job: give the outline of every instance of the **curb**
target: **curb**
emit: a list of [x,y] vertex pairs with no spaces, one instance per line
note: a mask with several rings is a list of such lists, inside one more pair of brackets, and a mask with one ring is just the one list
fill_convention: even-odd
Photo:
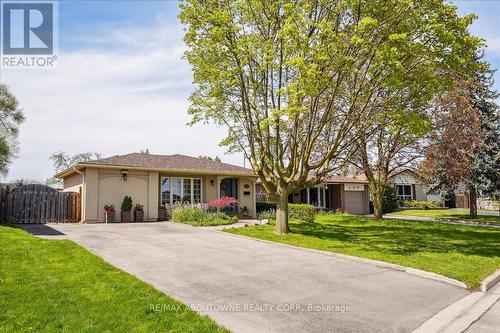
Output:
[[434,273],[414,268],[407,267],[396,264],[389,263],[381,261],[363,258],[320,250],[301,247],[267,240],[259,239],[241,235],[225,232],[222,230],[214,230],[202,229],[208,231],[222,233],[236,237],[238,237],[266,243],[295,249],[305,251],[312,252],[320,254],[339,258],[374,265],[379,267],[392,269],[416,276],[441,282],[467,289],[467,285],[463,282],[450,278]]
[[486,292],[495,286],[500,280],[500,269],[499,269],[494,272],[494,273],[487,277],[481,282],[481,286],[480,287],[482,292]]
[[[420,326],[412,333],[458,333],[463,332],[480,319],[482,315],[488,311],[500,298],[500,285],[496,285],[494,290],[488,293],[483,291],[470,294],[453,303],[434,315]],[[495,273],[486,278],[485,280],[496,274]],[[494,286],[491,284],[490,289]]]

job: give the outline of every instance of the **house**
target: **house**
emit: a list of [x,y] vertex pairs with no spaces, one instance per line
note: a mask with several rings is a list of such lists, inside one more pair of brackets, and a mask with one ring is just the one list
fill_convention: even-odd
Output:
[[[301,204],[310,204],[320,209],[331,210],[336,210],[343,211],[355,214],[369,214],[369,201],[368,182],[364,176],[355,175],[353,176],[344,176],[330,175],[326,177],[324,182],[315,186],[298,191],[290,194],[288,199],[289,203]],[[267,195],[262,185],[258,183],[256,188],[258,201],[267,201]]]
[[[320,209],[346,212],[356,214],[370,214],[370,199],[368,185],[365,175],[349,175],[345,176],[333,175],[328,175],[321,184],[289,194],[289,203],[304,204],[310,204]],[[435,195],[427,194],[427,190],[417,175],[412,171],[408,169],[404,169],[395,173],[390,177],[390,181],[394,186],[397,196],[400,201],[410,200],[429,201],[441,201],[440,195]],[[256,187],[257,195],[257,201],[268,201],[268,198],[262,185],[258,182]]]
[[157,221],[164,207],[180,202],[186,203],[207,203],[220,197],[233,197],[239,199],[239,206],[236,211],[244,207],[248,208],[249,216],[256,217],[255,183],[257,178],[254,174],[253,170],[217,161],[177,154],[173,155],[158,155],[139,153],[132,153],[91,161],[81,162],[55,176],[64,182],[63,191],[81,192],[82,201],[82,222],[95,223],[105,221],[104,206],[113,204],[116,208],[117,222],[122,199],[127,195],[132,197],[134,204],[142,204],[144,208],[144,221]]
[[428,190],[420,179],[412,170],[408,169],[403,169],[396,172],[390,177],[390,181],[394,184],[397,197],[401,201],[409,200],[426,201],[443,201],[440,195],[429,194]]

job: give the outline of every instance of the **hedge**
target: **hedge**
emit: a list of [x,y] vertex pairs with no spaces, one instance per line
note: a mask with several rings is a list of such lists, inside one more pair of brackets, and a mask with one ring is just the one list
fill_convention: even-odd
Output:
[[276,204],[273,202],[258,202],[260,201],[256,202],[256,210],[258,215],[261,212],[271,210],[276,210]]
[[289,204],[288,207],[289,212],[288,213],[290,219],[295,219],[304,221],[308,222],[312,222],[314,221],[315,213],[315,209],[313,205],[301,204]]
[[[289,216],[290,219],[295,219],[304,221],[309,222],[313,222],[315,213],[315,210],[314,206],[305,204],[288,204]],[[264,216],[269,216],[269,211],[276,211],[276,204],[271,202],[257,202],[256,205],[257,214]]]
[[427,201],[407,200],[409,201],[404,201],[400,203],[400,208],[422,209],[426,210],[431,209],[442,208],[444,207],[442,202],[438,201]]

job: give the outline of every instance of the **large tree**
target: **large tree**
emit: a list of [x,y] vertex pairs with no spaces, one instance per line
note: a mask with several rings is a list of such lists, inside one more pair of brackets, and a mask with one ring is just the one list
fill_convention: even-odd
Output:
[[[52,154],[49,158],[50,161],[52,161],[54,168],[56,174],[65,170],[69,168],[79,162],[83,162],[102,158],[102,154],[94,152],[77,153],[73,155],[67,153],[62,151]],[[61,183],[61,180],[52,177],[46,180],[46,184],[52,184]]]
[[457,84],[454,90],[444,95],[437,100],[436,129],[432,136],[431,144],[426,150],[426,159],[420,169],[427,179],[432,190],[441,192],[445,194],[452,193],[457,190],[468,193],[469,199],[470,215],[474,218],[477,214],[477,196],[479,192],[487,195],[496,196],[500,195],[500,116],[498,107],[495,101],[499,96],[493,88],[493,72],[479,57],[478,61],[483,69],[468,78],[462,78]]
[[0,174],[6,175],[8,171],[8,166],[16,155],[18,148],[18,144],[17,139],[19,130],[19,126],[25,119],[21,108],[18,101],[5,84],[0,83]]
[[270,196],[277,204],[276,233],[288,233],[288,193],[320,182],[325,175],[339,167],[351,156],[360,137],[371,132],[370,122],[383,110],[398,111],[397,105],[415,95],[428,98],[445,81],[437,73],[461,62],[477,40],[468,35],[467,28],[473,17],[458,18],[454,7],[445,4],[440,0],[415,1],[405,0],[305,0],[301,1],[219,0],[184,0],[181,5],[180,19],[186,26],[185,42],[188,48],[185,55],[192,66],[196,88],[190,99],[193,121],[212,121],[228,128],[228,136],[223,142],[230,150],[243,152]]

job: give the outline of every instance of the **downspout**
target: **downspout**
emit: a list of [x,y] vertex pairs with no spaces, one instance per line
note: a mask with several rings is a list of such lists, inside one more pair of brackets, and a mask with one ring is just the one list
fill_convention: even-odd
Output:
[[77,170],[76,166],[74,166],[73,169],[76,173],[81,175],[82,177],[82,185],[80,195],[80,212],[81,216],[80,218],[80,222],[81,224],[84,220],[84,213],[83,215],[84,209],[84,195],[85,177],[85,173],[81,171]]

